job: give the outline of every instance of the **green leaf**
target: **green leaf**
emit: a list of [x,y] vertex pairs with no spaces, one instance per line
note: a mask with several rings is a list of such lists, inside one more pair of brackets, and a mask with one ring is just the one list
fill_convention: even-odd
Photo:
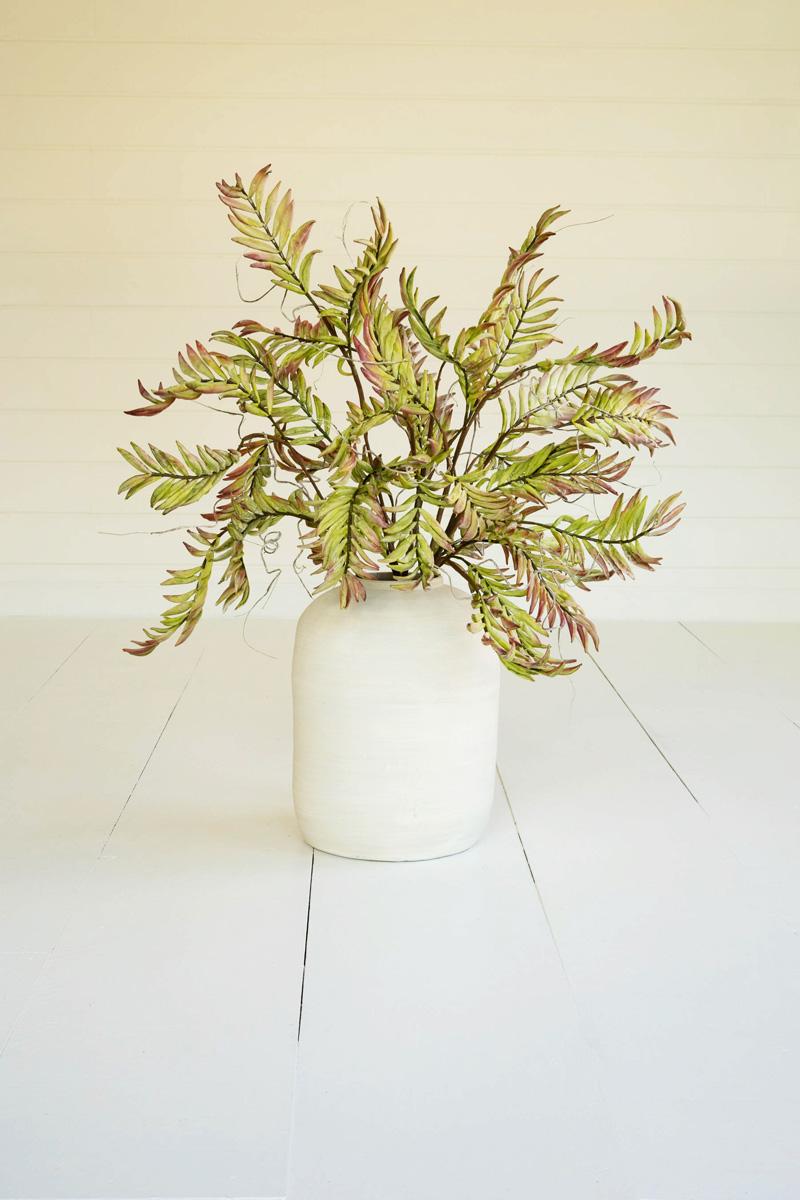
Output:
[[650,555],[641,544],[643,538],[661,536],[671,531],[677,524],[685,505],[679,502],[679,494],[672,495],[648,510],[646,498],[637,490],[626,502],[620,495],[605,518],[586,515],[558,517],[552,524],[530,520],[521,524],[543,549],[559,558],[575,576],[587,579],[605,579],[614,576],[631,577],[633,566],[651,570],[661,559]]
[[178,355],[179,367],[173,370],[174,383],[167,386],[161,383],[150,391],[139,381],[139,392],[147,402],[146,406],[128,410],[126,414],[139,417],[156,415],[165,411],[177,400],[195,401],[205,397],[234,400],[240,408],[247,402],[258,398],[252,375],[252,367],[217,351],[208,350],[201,342],[185,346],[185,352]]
[[472,600],[472,629],[480,633],[485,644],[493,649],[506,669],[524,678],[532,679],[539,675],[550,676],[573,673],[579,665],[576,661],[553,658],[546,628],[517,601],[525,597],[525,590],[513,582],[502,569],[492,566],[468,565],[462,572],[470,588]]
[[495,472],[488,485],[490,491],[534,502],[538,506],[545,506],[552,497],[563,499],[583,494],[616,494],[618,482],[627,474],[632,460],[621,460],[614,454],[602,458],[595,452],[577,448],[570,442],[550,443],[534,453],[515,458],[506,466]]
[[267,193],[267,182],[272,167],[266,166],[257,173],[246,188],[237,173],[233,185],[222,180],[217,185],[220,198],[229,210],[228,217],[237,232],[232,240],[246,248],[244,256],[254,268],[268,271],[282,290],[310,298],[310,268],[316,250],[306,252],[305,248],[313,222],[309,221],[293,230],[293,202],[291,190],[282,191],[280,181]]
[[191,635],[200,619],[207,596],[213,566],[221,552],[224,534],[199,528],[189,532],[192,541],[183,544],[191,557],[197,560],[194,566],[181,570],[169,570],[162,585],[170,589],[184,589],[164,594],[168,605],[161,618],[160,624],[144,630],[144,640],[134,640],[131,646],[124,649],[126,653],[139,657],[149,655],[161,644],[177,635],[176,645],[180,645]]
[[206,446],[198,446],[194,455],[182,444],[177,442],[178,456],[149,445],[149,453],[135,443],[131,443],[131,451],[119,447],[118,452],[137,473],[120,483],[118,491],[127,499],[145,487],[154,487],[150,500],[151,508],[166,514],[180,507],[192,504],[207,494],[238,461],[239,450],[216,450]]
[[385,272],[396,245],[395,239],[382,202],[378,199],[371,211],[374,233],[367,239],[359,239],[358,244],[364,247],[355,264],[344,269],[334,268],[338,286],[323,284],[316,290],[315,298],[322,303],[321,317],[343,336],[346,346],[352,344],[352,339],[360,332],[362,317],[360,298],[365,289]]
[[436,573],[435,552],[437,547],[449,553],[453,547],[442,526],[426,505],[437,505],[442,497],[426,481],[403,480],[403,486],[409,489],[392,509],[392,518],[380,533],[385,561],[395,574],[407,580],[427,585]]
[[542,280],[542,271],[537,271],[528,279],[521,277],[506,289],[482,320],[482,332],[468,362],[468,369],[474,377],[480,373],[482,389],[501,388],[509,382],[546,347],[558,340],[553,333],[557,324],[553,319],[557,314],[560,298],[548,294],[547,288],[555,281],[554,277]]
[[441,326],[446,312],[446,307],[436,308],[439,299],[436,295],[423,301],[419,300],[419,290],[415,284],[416,267],[409,274],[404,268],[400,276],[400,289],[410,328],[422,348],[441,362],[448,363],[453,367],[464,395],[468,396],[470,388],[468,373],[460,358],[450,346],[450,336],[444,333]]
[[366,595],[361,579],[375,574],[378,569],[376,559],[382,554],[381,531],[388,522],[379,499],[376,477],[368,471],[360,481],[339,486],[317,504],[314,514],[315,532],[310,541],[312,557],[326,574],[318,590],[323,590],[334,584],[339,585],[341,606],[345,607],[353,600],[363,600]]

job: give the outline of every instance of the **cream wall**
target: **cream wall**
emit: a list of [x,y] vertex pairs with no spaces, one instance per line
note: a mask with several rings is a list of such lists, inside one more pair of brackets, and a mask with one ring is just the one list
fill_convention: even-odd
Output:
[[[637,585],[596,589],[592,611],[602,616],[800,618],[800,424],[796,282],[800,252],[800,8],[789,0],[655,4],[570,0],[565,4],[348,4],[139,0],[134,4],[6,0],[0,6],[0,201],[2,405],[0,412],[0,578],[5,612],[139,612],[157,615],[160,571],[181,561],[178,536],[140,533],[165,524],[115,498],[124,469],[113,449],[130,438],[228,443],[225,419],[185,406],[145,425],[120,415],[136,399],[135,380],[166,377],[178,347],[240,317],[228,224],[213,191],[215,178],[250,174],[267,160],[294,187],[300,215],[319,217],[317,243],[342,257],[341,223],[350,203],[383,196],[400,237],[400,259],[417,263],[423,288],[444,293],[456,317],[473,315],[498,274],[507,244],[516,243],[542,208],[559,202],[573,211],[549,258],[561,275],[568,342],[618,340],[665,290],[683,300],[696,340],[644,372],[679,412],[678,444],[637,477],[686,494],[689,514],[677,535],[662,543],[666,566]],[[303,595],[287,570],[274,607],[290,611]],[[361,204],[350,211],[348,231],[356,236],[368,210]],[[264,277],[252,272],[241,285],[254,295]]]

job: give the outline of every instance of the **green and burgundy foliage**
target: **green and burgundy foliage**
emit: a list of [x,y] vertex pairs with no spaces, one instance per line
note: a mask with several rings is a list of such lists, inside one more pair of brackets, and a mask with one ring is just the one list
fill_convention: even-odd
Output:
[[[198,343],[179,355],[172,384],[140,389],[145,404],[131,411],[135,417],[155,417],[177,403],[200,401],[229,409],[239,428],[233,448],[120,449],[135,473],[119,487],[126,497],[151,487],[151,505],[164,514],[217,492],[204,523],[188,531],[189,566],[168,573],[165,614],[128,652],[143,656],[171,637],[183,643],[198,623],[215,570],[220,573],[220,605],[242,607],[251,595],[244,547],[288,517],[298,524],[301,545],[321,577],[319,589],[338,588],[342,607],[366,598],[364,580],[389,571],[399,587],[426,587],[443,572],[459,575],[472,597],[472,627],[509,670],[525,677],[566,673],[578,665],[553,654],[552,635],[562,629],[585,646],[598,643],[595,627],[574,596],[592,584],[658,564],[644,543],[673,529],[683,508],[675,495],[650,505],[639,491],[622,492],[624,478],[638,450],[653,452],[672,440],[670,410],[629,373],[642,361],[689,338],[679,303],[666,297],[647,328],[635,325],[631,339],[602,349],[596,344],[564,351],[556,335],[558,298],[537,262],[564,211],[549,208],[510,254],[499,284],[476,322],[454,335],[445,331],[445,311],[437,297],[423,296],[414,270],[399,273],[399,303],[390,299],[384,282],[396,242],[382,203],[372,209],[372,234],[359,243],[360,257],[325,284],[312,281],[315,251],[307,248],[312,221],[294,226],[292,192],[270,183],[267,166],[246,186],[238,176],[217,186],[247,260],[300,307],[282,330],[247,319],[212,335],[214,350]],[[352,383],[352,397],[338,426],[310,380],[315,368],[331,358]],[[401,431],[402,449],[389,451],[384,434],[389,423]]]

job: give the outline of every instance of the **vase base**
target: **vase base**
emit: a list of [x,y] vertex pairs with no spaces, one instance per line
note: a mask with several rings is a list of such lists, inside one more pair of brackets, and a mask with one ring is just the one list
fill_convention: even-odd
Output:
[[351,849],[341,846],[319,844],[323,839],[313,840],[304,836],[305,843],[315,850],[335,857],[357,861],[400,863],[431,861],[455,856],[464,853],[472,848],[481,840],[482,831],[462,841],[417,850],[401,849],[393,850],[370,847]]

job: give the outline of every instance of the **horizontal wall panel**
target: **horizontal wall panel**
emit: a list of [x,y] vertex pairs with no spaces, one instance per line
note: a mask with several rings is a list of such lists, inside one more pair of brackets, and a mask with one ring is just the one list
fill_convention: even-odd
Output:
[[[659,6],[629,5],[596,8],[580,0],[556,7],[538,9],[533,23],[526,0],[511,0],[496,13],[497,19],[487,24],[485,7],[471,0],[466,4],[446,3],[434,6],[420,0],[404,5],[401,16],[393,8],[376,8],[366,20],[359,0],[348,0],[335,6],[314,8],[311,30],[308,7],[264,5],[260,0],[241,0],[236,9],[236,20],[212,0],[175,0],[167,6],[157,0],[142,0],[134,7],[82,4],[63,8],[49,0],[5,0],[2,34],[5,38],[132,41],[185,42],[188,34],[193,42],[262,42],[272,45],[286,41],[392,45],[396,42],[495,45],[534,44],[624,46],[656,45],[677,46],[800,48],[800,20],[794,7],[781,0],[764,0],[755,21],[752,6],[743,0],[674,1],[668,11]],[[373,60],[366,54],[365,66]]]
[[[797,261],[719,261],[655,258],[562,258],[560,242],[554,242],[553,251],[541,264],[547,276],[558,276],[550,290],[576,308],[641,308],[644,312],[665,293],[682,299],[688,311],[718,308],[733,311],[798,311]],[[213,305],[227,298],[236,299],[236,270],[239,256],[234,252],[199,255],[140,255],[60,253],[44,254],[7,253],[0,264],[0,305],[138,305],[167,304],[179,306]],[[502,273],[506,257],[501,247],[492,252],[482,246],[474,253],[416,254],[412,260],[446,297],[481,310]],[[240,287],[245,297],[257,296],[266,284],[268,276],[239,267]],[[397,271],[405,256],[397,253]]]
[[[407,230],[414,214],[433,217],[433,237],[447,230],[454,209],[462,226],[473,209],[471,228],[485,236],[497,232],[510,212],[521,228],[536,210],[557,202],[573,207],[617,206],[621,212],[640,206],[736,210],[751,209],[777,211],[800,207],[800,182],[794,158],[774,158],[768,162],[742,157],[750,148],[743,144],[736,157],[707,159],[682,155],[654,156],[645,144],[635,156],[612,156],[595,150],[576,155],[567,144],[548,156],[495,158],[481,170],[470,155],[453,155],[445,146],[438,155],[366,156],[355,146],[330,154],[288,148],[276,153],[267,134],[250,150],[182,148],[179,155],[172,149],[144,148],[106,149],[0,147],[0,197],[59,206],[66,201],[213,201],[215,179],[238,172],[247,179],[271,158],[277,177],[291,183],[304,213],[319,216],[326,207],[338,215],[339,225],[349,204],[381,194],[401,231]],[[754,227],[730,256],[746,256]],[[58,197],[47,202],[54,177],[58,179]],[[369,219],[365,208],[353,212],[353,221]],[[491,202],[493,217],[487,222],[482,205]],[[770,235],[769,224],[758,230],[760,240]],[[607,210],[588,214],[595,218],[609,214]],[[67,205],[70,222],[78,215]],[[669,220],[668,210],[659,221]]]
[[12,461],[105,463],[122,462],[114,451],[118,445],[126,446],[131,440],[141,443],[154,442],[168,448],[177,439],[224,448],[236,445],[238,420],[193,405],[190,411],[184,410],[176,416],[174,408],[153,418],[132,419],[121,412],[90,412],[54,413],[45,415],[11,412],[0,414],[0,442],[5,456]]
[[[115,447],[133,440],[170,446],[176,439],[225,447],[236,440],[237,419],[194,406],[176,406],[153,418],[131,418],[120,412],[27,413],[23,411],[0,412],[0,443],[3,447],[3,457],[11,461],[62,462],[110,462],[116,459]],[[754,417],[731,417],[724,421],[713,417],[684,417],[680,420],[678,443],[658,451],[655,464],[666,467],[704,467],[710,462],[733,467],[741,465],[760,468],[797,467],[797,446],[800,435],[800,415],[765,419]],[[255,417],[247,424],[247,430],[260,428]],[[381,445],[383,430],[375,431],[376,447]],[[487,434],[494,427],[487,418],[482,428]]]
[[[7,360],[3,363],[3,374],[8,390],[4,393],[0,411],[32,414],[43,411],[66,412],[102,411],[119,416],[126,410],[143,404],[137,388],[138,378],[149,386],[172,381],[172,369],[177,363],[178,347],[157,359],[144,355],[137,360],[119,359],[93,359],[89,356],[72,358]],[[333,367],[322,378],[315,370],[308,379],[333,412],[344,413],[346,402],[353,397],[354,384]],[[171,412],[189,425],[195,425],[197,436],[202,437],[205,426],[194,424],[210,411],[204,403],[186,401]],[[152,421],[145,425],[127,418],[123,426],[130,436],[152,437]],[[218,408],[221,402],[210,396],[207,403]],[[42,419],[34,417],[35,424],[41,428]],[[214,429],[224,428],[215,419]]]
[[[613,580],[593,584],[583,600],[591,607],[617,591],[629,595],[642,590],[661,593],[684,589],[704,591],[719,590],[723,592],[740,589],[745,597],[752,590],[800,592],[800,568],[786,568],[780,572],[745,566],[723,569],[710,566],[680,568],[668,563],[651,572],[638,571],[633,582]],[[112,586],[123,591],[144,587],[149,588],[150,600],[158,601],[160,590],[153,563],[101,561],[97,563],[48,564],[44,563],[0,563],[0,583],[17,586],[26,583],[39,587],[45,586],[49,576],[55,569],[60,582],[93,587]],[[276,587],[279,593],[297,593],[298,597],[306,596],[299,578],[290,570],[283,571]],[[175,565],[175,555],[165,546],[166,552],[155,570]],[[255,562],[252,577],[256,599],[260,594],[260,579]],[[307,572],[304,577],[311,587],[316,581]],[[228,612],[224,619],[238,619],[237,614]],[[137,613],[142,610],[134,607],[126,611]],[[262,614],[260,608],[253,617]]]
[[[772,518],[778,513],[800,513],[800,468],[710,467],[671,467],[656,459],[633,467],[626,477],[626,483],[646,489],[654,497],[681,491],[690,516],[719,519],[747,517]],[[116,462],[3,462],[0,468],[0,513],[68,513],[103,516],[125,512],[150,513],[147,493],[141,491],[128,502],[116,494],[120,481],[132,472],[121,458]],[[175,518],[188,523],[195,518],[183,508]],[[154,430],[150,437],[158,442],[166,442]],[[145,440],[133,427],[130,436]],[[198,512],[208,507],[201,503]]]
[[[85,519],[83,515],[25,513],[0,516],[0,562],[13,563],[24,561],[61,563],[151,563],[156,565],[185,556],[181,548],[181,533],[155,533],[181,524],[180,514],[150,517],[139,513]],[[800,568],[800,518],[708,520],[688,517],[668,539],[652,539],[647,544],[652,553],[663,557],[665,565],[675,568],[690,568],[698,562],[725,570],[744,566],[778,570],[782,567]],[[296,553],[293,523],[286,522],[286,536],[274,558],[275,564],[290,568]]]
[[[88,347],[85,357],[65,358],[5,358],[2,365],[4,386],[0,399],[0,411],[19,410],[24,412],[90,410],[115,412],[138,404],[136,381],[140,377],[150,384],[169,378],[176,350],[157,358],[143,351],[139,357],[108,359],[91,357]],[[740,416],[798,415],[795,377],[791,369],[772,363],[754,365],[686,364],[681,354],[666,354],[642,364],[637,374],[644,382],[662,388],[663,398],[679,416],[699,415]],[[326,379],[316,387],[325,400],[334,404],[334,385]],[[347,381],[336,379],[335,397],[337,404],[348,389]]]
[[[414,255],[479,255],[504,260],[510,244],[518,244],[542,211],[557,200],[573,207],[547,253],[568,258],[775,260],[800,259],[800,222],[796,211],[768,213],[692,209],[687,211],[614,209],[614,205],[587,207],[576,205],[567,190],[539,183],[537,192],[525,188],[529,200],[512,204],[496,203],[489,223],[480,205],[451,205],[443,200],[445,193],[431,191],[429,204],[392,203],[376,177],[368,191],[351,190],[349,198],[336,205],[297,200],[297,220],[317,219],[311,242],[325,253],[315,265],[315,279],[347,257],[340,239],[344,230],[351,250],[355,239],[370,234],[369,198],[381,190],[399,240],[395,263],[414,262]],[[210,197],[200,203],[179,202],[91,203],[74,201],[46,202],[36,199],[0,203],[0,250],[15,253],[230,254],[232,231],[222,206]],[[202,194],[209,197],[213,179],[210,175]]]
[[[600,627],[601,646],[605,625],[619,619],[642,620],[699,620],[704,612],[710,620],[723,620],[733,612],[737,621],[750,622],[783,621],[797,622],[800,618],[800,571],[706,570],[680,570],[663,567],[652,573],[639,573],[635,581],[606,583],[595,587],[581,600]],[[158,570],[151,565],[0,565],[0,611],[7,615],[52,615],[65,611],[82,615],[127,616],[131,621],[129,637],[138,636],[141,625],[154,623],[163,607]],[[263,576],[255,566],[252,574],[254,599],[243,612],[229,613],[225,618],[214,604],[219,588],[213,586],[205,618],[237,621],[242,639],[256,649],[266,650],[266,635],[259,635],[259,622],[262,616],[296,618],[310,599],[289,566],[283,571],[268,600],[264,600]],[[205,630],[203,622],[194,637],[194,648],[201,648]],[[562,650],[568,650],[570,642],[563,634],[559,643]],[[191,646],[176,651],[191,652]]]
[[270,139],[273,146],[341,149],[352,145],[354,129],[364,153],[460,151],[487,156],[563,150],[585,153],[602,152],[636,155],[645,147],[650,154],[738,155],[744,143],[756,157],[784,156],[800,131],[800,109],[794,107],[706,104],[699,122],[696,106],[680,102],[627,104],[602,98],[582,101],[432,100],[405,99],[401,108],[395,101],[373,98],[367,106],[360,100],[341,99],[331,106],[298,96],[259,100],[183,99],[108,97],[99,106],[93,98],[61,97],[55,105],[49,97],[11,97],[0,109],[0,143],[6,146],[63,145],[90,146],[196,146],[257,147],[263,143],[265,128],[279,131]]
[[627,482],[642,488],[654,497],[679,492],[687,506],[687,516],[693,518],[712,518],[720,521],[744,518],[774,519],[779,514],[794,514],[800,517],[800,468],[750,467],[743,468],[724,466],[669,467],[656,458],[651,464],[633,467],[626,478]]
[[[218,308],[104,307],[45,307],[5,309],[0,332],[0,357],[82,358],[93,352],[104,357],[130,357],[132,347],[147,347],[149,354],[169,358],[189,340],[206,340],[214,330],[228,328],[244,315],[241,304],[235,308],[223,301]],[[694,340],[683,345],[679,351],[682,361],[690,363],[764,363],[792,365],[800,364],[800,347],[795,338],[797,318],[789,314],[755,312],[747,315],[693,311],[691,322]],[[576,311],[564,305],[559,333],[566,348],[596,342],[611,345],[631,335],[634,319],[642,317],[641,309],[626,311]],[[476,319],[476,310],[451,306],[444,327],[452,332]],[[270,325],[281,319],[280,309],[264,304],[259,312],[259,319]],[[436,288],[417,278],[423,295],[434,295]]]
[[746,566],[778,571],[785,567],[800,568],[800,515],[793,519],[775,517],[762,519],[740,518],[709,520],[687,516],[669,538],[652,539],[647,543],[652,553],[663,558],[664,564],[677,568],[688,568],[700,563],[725,570]]
[[412,90],[416,95],[522,99],[531,98],[592,98],[608,93],[611,78],[616,98],[675,101],[752,100],[758,102],[800,100],[800,54],[750,50],[588,48],[580,46],[459,46],[393,45],[391,56],[382,56],[380,73],[364,74],[364,50],[355,44],[341,44],[333,55],[329,46],[294,44],[270,56],[268,76],[264,72],[264,48],[256,44],[220,45],[147,45],[132,53],[130,47],[112,43],[91,44],[32,42],[26,44],[0,43],[0,78],[5,95],[173,96],[264,97],[293,92],[302,76],[306,95],[325,100],[350,96],[406,98]]

